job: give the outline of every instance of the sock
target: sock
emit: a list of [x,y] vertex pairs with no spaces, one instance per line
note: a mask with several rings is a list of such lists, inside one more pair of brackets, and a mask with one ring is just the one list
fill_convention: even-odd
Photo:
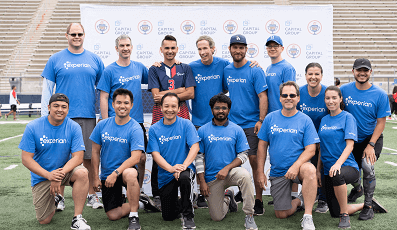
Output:
[[312,215],[308,214],[304,214],[303,217],[311,217],[312,219]]
[[144,187],[140,188],[140,193],[144,193],[144,188],[142,188]]
[[297,197],[299,193],[300,192],[291,192],[291,196]]
[[140,200],[139,203],[139,209],[144,209],[144,205]]
[[130,212],[129,217],[135,217],[133,216],[138,217],[138,212]]

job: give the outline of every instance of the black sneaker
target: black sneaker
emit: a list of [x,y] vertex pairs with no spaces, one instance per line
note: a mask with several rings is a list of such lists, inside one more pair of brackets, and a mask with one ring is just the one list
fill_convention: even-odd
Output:
[[183,220],[182,225],[183,225],[182,228],[185,229],[195,229],[196,227],[194,221],[194,219],[192,218],[183,217],[182,222]]
[[374,212],[379,213],[388,213],[388,211],[374,198],[372,198],[372,207]]
[[237,212],[238,210],[238,206],[235,200],[234,195],[234,191],[229,189],[225,191],[225,196],[229,197],[230,202],[229,205],[229,211],[232,212]]
[[243,202],[242,195],[241,191],[239,191],[235,196],[234,198],[237,204],[238,203]]
[[364,204],[364,206],[362,210],[359,215],[359,220],[369,220],[373,219],[374,215],[374,211],[373,211],[372,207],[368,206]]
[[197,203],[198,208],[208,208],[208,205],[204,196],[200,194],[199,196],[198,194]]
[[255,199],[254,211],[254,215],[256,216],[263,215],[265,211],[265,209],[263,207],[263,201],[258,200],[260,199]]
[[140,224],[139,223],[139,217],[134,216],[132,217],[128,217],[129,225],[128,229],[126,230],[140,230],[141,228]]
[[268,202],[268,205],[273,206],[274,206],[274,200],[272,200]]
[[54,197],[55,203],[55,207],[57,207],[60,201],[64,200],[63,199],[62,195],[58,194],[57,193]]
[[143,193],[141,193],[139,199],[139,201],[143,203],[144,205],[144,210],[148,212],[159,212],[161,211],[149,197],[149,196]]
[[340,214],[340,221],[338,227],[339,228],[344,229],[351,228],[350,222],[350,218],[348,214],[346,213],[342,213],[344,214]]
[[358,192],[355,188],[353,188],[348,196],[348,203],[352,203],[356,202],[357,198],[361,197],[362,196],[364,192],[362,187],[361,185]]

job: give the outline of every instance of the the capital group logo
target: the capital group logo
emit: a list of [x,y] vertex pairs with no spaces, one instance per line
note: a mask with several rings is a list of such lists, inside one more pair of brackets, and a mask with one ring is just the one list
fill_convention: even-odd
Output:
[[110,27],[110,25],[107,21],[103,19],[99,19],[95,24],[95,28],[98,33],[101,34],[105,34],[109,31]]
[[256,44],[252,43],[251,43],[247,45],[248,49],[247,47],[247,53],[250,59],[251,58],[255,58],[259,53],[259,48]]
[[188,35],[193,33],[195,30],[195,25],[193,21],[189,20],[186,20],[182,22],[180,26],[182,32]]
[[150,33],[153,29],[152,23],[150,21],[146,20],[143,20],[138,23],[138,30],[141,34],[146,35]]
[[151,181],[151,171],[149,169],[145,169],[145,171],[143,183],[145,184],[149,184]]
[[272,19],[268,21],[265,26],[266,31],[271,34],[276,34],[278,33],[280,29],[280,25],[278,21],[273,19]]
[[299,45],[295,44],[291,44],[287,47],[286,51],[288,56],[292,58],[297,58],[299,57],[301,53],[301,49]]
[[322,26],[320,22],[316,20],[311,20],[313,21],[310,21],[307,27],[308,30],[310,34],[314,35],[318,35],[322,30]]
[[42,138],[40,138],[40,143],[43,147],[45,143],[46,144],[55,144],[53,143],[64,144],[68,142],[66,141],[68,140],[59,138],[55,139],[51,139],[47,137],[44,134]]
[[168,142],[174,140],[181,139],[181,135],[172,136],[170,137],[166,137],[163,135],[161,136],[160,136],[159,140],[161,144],[164,144],[164,142]]
[[233,20],[227,20],[223,25],[223,27],[224,31],[228,34],[234,34],[238,29],[238,24]]

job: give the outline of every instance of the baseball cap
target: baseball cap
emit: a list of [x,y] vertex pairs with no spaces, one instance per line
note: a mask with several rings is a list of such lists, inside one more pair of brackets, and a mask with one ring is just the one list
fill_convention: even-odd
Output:
[[242,44],[247,45],[245,36],[241,35],[235,35],[231,37],[230,41],[230,45],[235,44]]
[[63,101],[67,103],[69,106],[69,100],[67,96],[61,93],[57,93],[53,95],[52,95],[49,101],[49,106],[52,102],[59,101]]
[[273,35],[269,37],[266,42],[266,47],[270,41],[273,41],[282,46],[283,46],[283,44],[282,40],[279,36]]
[[364,58],[359,58],[361,59],[356,59],[353,66],[353,69],[367,68],[369,70],[373,69],[372,68],[371,64],[369,60]]

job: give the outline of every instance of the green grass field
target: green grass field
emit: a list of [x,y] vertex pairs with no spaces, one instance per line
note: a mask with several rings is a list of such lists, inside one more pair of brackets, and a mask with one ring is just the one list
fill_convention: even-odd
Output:
[[[40,226],[35,217],[35,213],[31,194],[29,170],[22,165],[20,156],[22,151],[18,147],[21,137],[1,141],[2,139],[22,134],[26,124],[13,124],[6,122],[0,126],[0,229],[70,229],[71,220],[73,216],[73,204],[70,187],[65,188],[66,209],[62,212],[56,213],[51,223],[45,226]],[[390,212],[386,214],[375,214],[375,219],[368,221],[357,221],[358,213],[351,217],[352,229],[380,229],[385,230],[397,228],[397,167],[386,163],[386,161],[397,163],[397,156],[390,153],[397,153],[397,130],[392,128],[397,126],[397,121],[388,121],[384,133],[384,149],[380,158],[375,166],[377,175],[377,184],[375,196]],[[195,210],[195,222],[198,229],[218,230],[244,229],[244,214],[242,210],[242,204],[240,204],[238,213],[229,213],[223,221],[215,222],[211,220],[207,209]],[[264,202],[266,211],[264,215],[255,217],[255,221],[260,229],[300,229],[300,223],[303,213],[299,212],[289,218],[281,220],[275,218],[273,207],[265,205],[272,197],[264,195]],[[126,218],[116,221],[108,221],[104,210],[95,210],[90,207],[85,207],[83,215],[92,229],[126,229],[128,226]],[[166,230],[181,229],[180,221],[166,222],[162,220],[160,213],[146,213],[140,209],[139,214],[142,229],[162,229]],[[314,213],[313,218],[317,229],[337,229],[339,219],[332,219],[329,214],[322,214]],[[14,164],[19,166],[10,170],[3,169]],[[20,117],[20,121],[28,118]],[[362,202],[363,196],[357,201]]]

